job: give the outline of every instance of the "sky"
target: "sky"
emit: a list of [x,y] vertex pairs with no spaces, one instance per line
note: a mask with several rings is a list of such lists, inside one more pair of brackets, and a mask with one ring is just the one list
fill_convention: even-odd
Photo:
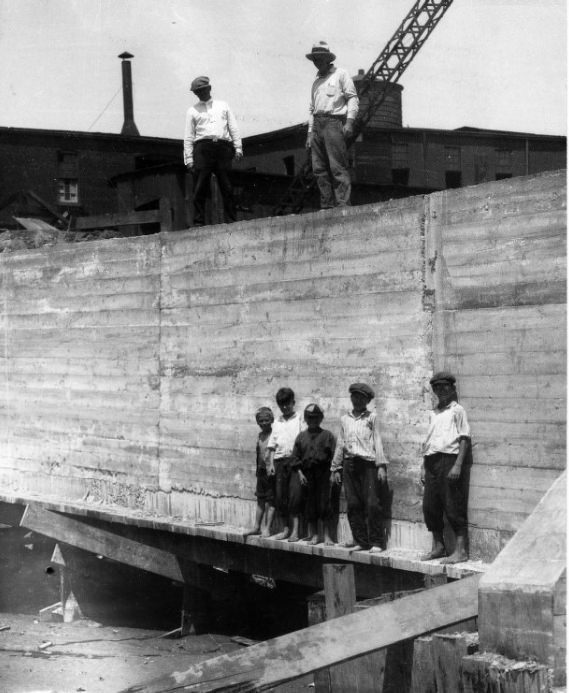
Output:
[[[243,137],[306,122],[310,86],[315,74],[314,65],[304,57],[314,43],[324,39],[337,56],[336,64],[355,75],[360,67],[367,71],[412,6],[415,0],[0,0],[0,126],[119,133],[123,123],[120,52],[133,53],[134,119],[141,135],[182,139],[186,109],[196,100],[188,88],[193,77],[204,74],[211,78],[213,96],[227,101],[235,114]],[[455,0],[403,76],[403,126],[448,129],[464,126],[559,135],[566,134],[567,110],[566,0]]]

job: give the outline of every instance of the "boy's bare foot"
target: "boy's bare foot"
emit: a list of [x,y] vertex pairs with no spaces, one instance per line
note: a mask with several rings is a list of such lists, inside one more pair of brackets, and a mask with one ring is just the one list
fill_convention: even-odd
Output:
[[350,552],[360,551],[364,550],[364,547],[358,544],[352,545],[354,546],[349,547]]
[[261,534],[261,532],[259,528],[255,528],[253,529],[248,531],[244,533],[243,537],[259,535]]
[[283,540],[288,539],[289,535],[290,535],[290,531],[289,529],[285,529],[279,533],[272,536],[271,538],[275,539],[276,540]]
[[320,538],[318,535],[314,535],[310,538],[309,543],[311,545],[316,545],[320,543]]
[[464,562],[468,560],[468,554],[461,552],[455,552],[447,557],[443,557],[440,561],[441,564],[454,564]]
[[442,558],[446,556],[446,551],[444,547],[437,547],[430,552],[426,554],[421,555],[419,558],[420,561],[428,561],[437,559]]
[[375,546],[371,546],[369,550],[369,553],[380,553],[384,552],[385,548],[384,550],[381,546],[373,545]]
[[266,529],[261,532],[261,537],[264,538],[268,538],[272,535],[270,535],[270,531],[267,529]]
[[297,533],[293,532],[288,538],[288,542],[291,543],[297,542],[299,541],[299,537]]
[[331,537],[327,536],[324,541],[325,546],[333,546],[335,543]]

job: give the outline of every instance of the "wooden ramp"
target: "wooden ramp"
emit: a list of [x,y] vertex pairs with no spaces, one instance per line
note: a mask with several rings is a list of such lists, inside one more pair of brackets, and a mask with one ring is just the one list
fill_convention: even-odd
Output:
[[319,670],[459,622],[476,616],[478,612],[478,584],[480,576],[476,575],[461,580],[326,622],[255,645],[245,650],[211,659],[182,671],[177,671],[149,682],[130,687],[122,693],[166,693],[172,691],[197,691],[201,693],[219,691],[266,691],[277,685]]

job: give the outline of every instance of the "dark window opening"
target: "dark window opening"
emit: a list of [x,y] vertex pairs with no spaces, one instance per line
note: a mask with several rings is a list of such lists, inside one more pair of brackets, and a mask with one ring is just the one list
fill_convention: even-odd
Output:
[[397,185],[408,186],[409,180],[409,175],[410,171],[409,168],[396,168],[392,170],[392,180],[393,184]]
[[462,175],[460,171],[447,170],[445,173],[445,188],[457,188],[461,187],[462,183]]
[[285,167],[286,175],[291,176],[295,176],[295,160],[294,155],[290,155],[283,158],[283,162]]
[[508,179],[512,177],[512,173],[496,173],[496,181],[507,179]]

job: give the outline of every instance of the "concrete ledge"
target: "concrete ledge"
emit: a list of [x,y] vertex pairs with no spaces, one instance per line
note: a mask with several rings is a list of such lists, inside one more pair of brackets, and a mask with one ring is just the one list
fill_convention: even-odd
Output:
[[121,509],[100,505],[94,506],[84,501],[64,501],[51,497],[32,495],[12,495],[0,492],[0,502],[21,505],[36,503],[48,510],[116,523],[196,537],[206,538],[286,552],[320,557],[399,570],[449,578],[453,580],[484,572],[490,567],[480,561],[471,561],[453,565],[442,565],[436,561],[419,561],[419,551],[406,550],[399,548],[387,550],[380,554],[371,554],[365,551],[359,552],[352,552],[347,548],[336,545],[329,547],[322,544],[314,546],[301,542],[292,543],[254,536],[248,537],[243,536],[245,529],[222,524],[206,525],[171,517],[152,515],[138,511]]

